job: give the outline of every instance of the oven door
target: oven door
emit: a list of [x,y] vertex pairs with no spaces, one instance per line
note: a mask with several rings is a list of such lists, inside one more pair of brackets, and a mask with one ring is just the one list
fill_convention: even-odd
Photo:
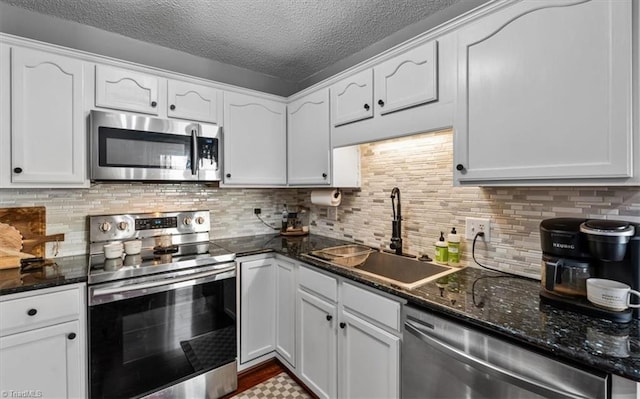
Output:
[[[235,367],[237,349],[236,344],[236,275],[234,263],[179,272],[93,286],[89,288],[89,303],[90,397],[95,398],[112,398],[139,397],[177,384],[226,365]],[[233,373],[233,381],[207,381],[207,385],[216,384],[233,390],[237,384]],[[224,394],[219,387],[208,386],[206,391]]]

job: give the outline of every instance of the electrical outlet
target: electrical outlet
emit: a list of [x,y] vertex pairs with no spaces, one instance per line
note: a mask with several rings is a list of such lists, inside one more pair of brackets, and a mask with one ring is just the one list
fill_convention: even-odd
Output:
[[254,208],[254,214],[256,215],[260,215],[261,213],[261,208]]
[[484,241],[490,241],[491,237],[490,232],[490,219],[466,217],[465,238],[469,240],[473,240],[477,233],[482,232],[484,233]]

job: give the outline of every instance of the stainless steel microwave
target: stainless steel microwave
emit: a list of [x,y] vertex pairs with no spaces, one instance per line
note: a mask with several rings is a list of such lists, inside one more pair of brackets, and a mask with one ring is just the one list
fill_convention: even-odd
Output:
[[222,133],[220,127],[215,125],[176,120],[167,120],[138,115],[102,112],[93,110],[90,114],[90,179],[96,181],[195,181],[204,182],[221,180],[222,173],[221,164]]

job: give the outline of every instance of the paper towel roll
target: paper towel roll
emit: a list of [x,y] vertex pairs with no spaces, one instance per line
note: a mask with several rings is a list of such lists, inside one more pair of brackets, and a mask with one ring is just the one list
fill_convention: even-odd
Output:
[[340,205],[341,201],[341,193],[337,188],[332,190],[312,190],[311,195],[311,203],[313,204],[325,206],[331,206],[335,207]]

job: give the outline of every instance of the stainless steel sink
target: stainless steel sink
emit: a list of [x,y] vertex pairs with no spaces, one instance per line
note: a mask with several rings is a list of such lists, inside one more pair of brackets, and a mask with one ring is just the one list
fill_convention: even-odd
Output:
[[[413,289],[423,284],[460,270],[460,268],[439,265],[389,253],[376,251],[367,247],[354,245],[360,248],[359,252],[356,248],[347,248],[335,247],[311,252],[305,256],[333,265],[345,267],[362,274],[380,279],[407,289]],[[325,254],[326,250],[334,254],[343,254],[340,256],[333,256]],[[344,255],[350,253],[356,254],[352,256]],[[355,247],[353,245],[343,247]]]

